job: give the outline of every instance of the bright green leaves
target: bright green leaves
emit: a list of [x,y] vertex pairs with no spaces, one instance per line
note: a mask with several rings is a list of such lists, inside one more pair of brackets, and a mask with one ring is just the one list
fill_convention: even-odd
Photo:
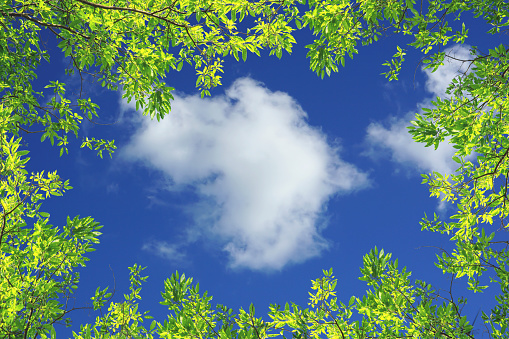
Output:
[[[424,8],[421,2],[418,6],[415,0],[386,1],[366,0],[355,3],[345,0],[333,0],[329,1],[309,1],[309,9],[299,16],[295,17],[295,23],[298,29],[308,26],[316,37],[313,43],[306,46],[309,50],[307,56],[310,60],[310,69],[322,77],[338,70],[340,64],[344,67],[347,54],[351,59],[358,51],[358,44],[367,45],[374,43],[383,35],[396,34],[411,35],[413,39],[407,44],[431,56],[423,60],[427,67],[434,70],[442,64],[443,58],[443,53],[429,53],[451,42],[463,43],[468,35],[468,30],[463,23],[461,29],[454,32],[448,21],[452,15],[459,17],[462,12],[467,11],[481,12],[488,11],[485,7],[485,1],[481,1],[474,4],[466,4],[460,1],[452,1],[447,3],[441,0],[432,0]],[[391,80],[397,80],[401,65],[404,60],[405,48],[398,47],[397,53],[393,56],[392,60],[384,63],[390,69],[384,75]],[[500,24],[502,20],[486,17],[487,22],[493,20]],[[493,12],[493,6],[488,10]],[[500,4],[505,8],[507,4]],[[502,13],[503,9],[496,13]]]
[[[495,274],[499,274],[498,267],[488,264],[489,260],[496,260],[507,256],[507,250],[496,246],[503,237],[497,232],[486,237],[484,232],[490,228],[494,231],[505,227],[505,219],[509,212],[506,206],[507,187],[506,182],[509,163],[507,157],[509,146],[507,139],[508,134],[506,113],[509,107],[506,100],[508,89],[506,84],[507,52],[505,46],[499,46],[489,51],[489,56],[481,56],[473,49],[470,61],[470,71],[454,79],[448,91],[452,98],[436,99],[433,109],[424,110],[423,114],[417,116],[410,131],[416,141],[437,147],[440,143],[446,141],[452,144],[457,151],[454,158],[460,167],[455,175],[435,173],[424,178],[429,187],[432,195],[450,201],[457,203],[457,211],[451,218],[453,222],[441,223],[425,219],[422,224],[423,228],[452,234],[451,240],[455,241],[456,248],[451,255],[443,255],[439,257],[438,266],[446,272],[454,273],[458,277],[465,275],[469,277],[469,288],[477,292],[483,289],[478,279],[488,268],[495,268]],[[474,151],[477,161],[468,161]],[[499,221],[501,226],[492,225]],[[444,55],[437,56],[443,59]]]
[[[40,210],[42,201],[53,196],[60,196],[72,187],[55,172],[28,173],[26,169],[28,151],[22,149],[23,140],[19,136],[25,132],[40,132],[42,140],[48,139],[60,148],[60,155],[67,151],[67,133],[78,135],[81,116],[73,111],[71,101],[65,97],[65,85],[57,81],[52,82],[46,87],[54,93],[44,106],[38,103],[38,98],[43,95],[32,90],[31,82],[35,77],[34,69],[39,65],[41,58],[49,60],[47,53],[39,48],[38,26],[31,22],[22,22],[19,28],[15,28],[12,20],[7,20],[2,16],[0,59],[0,89],[2,93],[0,107],[0,201],[1,205],[0,246],[0,306],[0,337],[55,337],[54,323],[58,320],[68,322],[66,315],[71,309],[60,301],[70,298],[77,287],[79,276],[74,270],[77,266],[83,266],[87,259],[84,254],[92,250],[91,245],[97,242],[99,225],[90,218],[75,218],[62,228],[49,224],[49,214]],[[78,104],[93,114],[96,108],[89,100]],[[50,11],[48,7],[41,3],[39,19],[44,20]],[[73,51],[66,45],[66,55]],[[79,229],[79,236],[75,236],[72,232]]]
[[174,100],[171,92],[174,88],[169,87],[165,86],[162,82],[158,82],[153,85],[154,90],[148,97],[148,105],[144,112],[152,118],[156,117],[158,121],[165,116],[159,113],[161,111],[169,111],[171,107],[170,106],[170,100]]
[[[52,145],[55,145],[60,148],[60,156],[64,153],[68,153],[68,134],[71,133],[76,137],[80,138],[79,133],[80,126],[84,115],[89,121],[94,122],[94,117],[98,117],[97,109],[100,107],[93,103],[90,98],[86,99],[77,98],[77,104],[72,104],[70,100],[66,98],[66,91],[65,84],[58,81],[50,81],[49,85],[45,86],[46,89],[51,89],[53,94],[45,106],[40,106],[33,96],[25,98],[28,105],[23,105],[19,102],[15,103],[8,100],[4,100],[4,106],[0,106],[0,124],[3,131],[18,135],[20,131],[34,133],[36,132],[41,133],[41,141],[48,139]],[[113,141],[97,140],[98,144],[102,146],[111,153],[115,148]],[[74,111],[76,107],[81,110],[81,114]],[[13,110],[17,114],[10,114]],[[95,149],[100,151],[100,147]]]
[[161,304],[163,305],[167,305],[170,310],[177,308],[185,301],[189,293],[195,295],[199,293],[199,285],[192,287],[193,278],[186,278],[185,274],[179,275],[178,270],[176,273],[171,275],[170,278],[165,281],[165,290],[162,296],[164,300]]
[[241,338],[266,338],[273,335],[269,334],[272,328],[271,324],[266,322],[261,318],[255,318],[255,308],[253,304],[250,304],[248,312],[241,308],[237,317],[236,322],[239,329],[236,334],[236,337]]
[[112,293],[108,293],[108,287],[102,290],[98,287],[95,292],[95,294],[91,299],[93,303],[93,306],[94,310],[98,310],[102,308],[107,301],[112,298]]
[[[364,256],[363,261],[364,266],[361,270],[362,277],[358,279],[368,282],[366,283],[370,286],[376,283],[380,278],[381,274],[385,271],[391,257],[390,253],[385,254],[383,249],[379,251],[375,246],[375,249],[370,251],[367,255]],[[396,266],[397,268],[397,261]]]
[[393,55],[393,57],[391,61],[390,62],[386,61],[383,65],[389,67],[390,70],[388,72],[382,73],[385,77],[389,79],[389,81],[394,80],[398,80],[398,75],[401,69],[401,65],[405,59],[404,57],[406,54],[403,49],[401,49],[398,45],[397,47],[397,53]]
[[159,335],[163,338],[183,338],[196,337],[203,338],[212,337],[216,333],[216,324],[222,320],[223,322],[230,318],[224,312],[225,310],[218,309],[222,315],[220,317],[216,311],[212,310],[210,303],[213,297],[207,296],[207,292],[200,294],[198,284],[192,285],[193,278],[188,278],[183,274],[181,275],[177,272],[164,282],[165,289],[162,294],[163,300],[162,305],[166,305],[171,313],[161,326],[159,330]]
[[98,105],[92,102],[90,98],[86,99],[78,99],[77,101],[78,105],[84,116],[85,116],[91,121],[94,117],[99,117],[97,110],[99,107]]
[[360,279],[366,281],[371,288],[363,299],[357,299],[356,307],[360,313],[366,317],[362,323],[369,323],[370,337],[376,333],[384,337],[399,337],[403,335],[411,337],[433,337],[442,336],[460,338],[468,338],[472,327],[461,314],[460,308],[465,301],[455,302],[448,294],[441,295],[428,284],[419,280],[415,281],[415,286],[411,284],[409,278],[411,274],[404,268],[399,271],[397,261],[390,261],[390,254],[385,254],[382,250],[378,251],[376,248],[363,257],[364,264],[360,271],[363,275]]
[[[169,99],[164,98],[152,106],[142,103],[142,98],[154,98],[153,84],[161,83],[170,69],[180,71],[185,61],[195,68],[198,76],[197,85],[203,96],[208,94],[210,89],[221,84],[221,75],[224,61],[222,57],[230,55],[236,59],[246,61],[248,52],[259,54],[259,49],[268,48],[269,53],[281,57],[283,51],[291,52],[292,45],[295,41],[291,34],[293,29],[288,25],[297,15],[298,11],[292,2],[268,3],[261,1],[237,1],[233,2],[217,1],[194,2],[178,1],[168,7],[164,1],[158,0],[147,2],[136,0],[121,6],[116,1],[107,1],[93,7],[84,2],[73,2],[73,10],[66,13],[72,29],[63,29],[59,37],[63,39],[59,46],[66,56],[72,56],[76,67],[81,71],[93,71],[103,84],[117,84],[123,87],[126,99],[135,99],[146,114],[159,119],[170,111]],[[248,16],[256,17],[254,25],[241,31],[237,26]],[[61,20],[50,16],[48,20]]]
[[97,151],[97,155],[101,158],[103,158],[103,151],[107,151],[111,158],[116,147],[114,144],[114,140],[108,141],[102,139],[98,139],[85,137],[82,142],[81,146],[79,147],[84,148],[89,148],[89,149]]
[[[509,256],[505,234],[509,212],[507,194],[508,190],[509,152],[507,112],[509,111],[507,73],[509,63],[506,45],[501,44],[484,53],[473,47],[469,57],[463,61],[465,71],[453,79],[447,90],[447,97],[435,99],[432,109],[423,109],[422,113],[417,115],[410,132],[415,140],[436,148],[445,141],[457,149],[453,159],[459,167],[456,173],[434,173],[424,176],[423,182],[429,186],[431,195],[453,203],[455,211],[448,222],[440,221],[436,214],[432,221],[425,217],[421,223],[422,228],[450,235],[456,246],[450,253],[444,252],[438,257],[437,265],[445,273],[451,273],[457,278],[464,276],[468,277],[467,287],[474,292],[481,292],[493,281],[501,286],[501,292],[496,298],[498,303],[492,310],[491,315],[483,314],[483,319],[491,328],[491,335],[496,338],[507,337],[507,320],[509,275],[507,271],[507,261]],[[454,1],[442,6],[441,2],[435,1],[435,10],[461,11],[470,10],[479,15],[484,15],[487,22],[493,21],[501,25],[498,15],[506,10],[507,4],[496,10],[485,2],[478,2],[466,4]],[[464,41],[468,31],[464,26],[454,35],[449,35],[450,29],[443,25],[444,29],[433,33],[421,32],[413,45],[426,53],[432,46],[444,43],[451,39],[460,42]],[[433,55],[423,61],[429,69],[435,72],[448,56],[441,52]],[[501,310],[505,310],[504,316],[500,317]],[[490,280],[485,276],[488,271]]]
[[[379,36],[389,28],[380,25],[385,21],[394,30],[399,31],[404,23],[404,34],[410,34],[412,27],[418,24],[406,22],[406,13],[409,7],[412,8],[413,2],[408,1],[405,7],[398,0],[382,3],[378,1],[363,1],[357,4],[342,0],[334,1],[313,1],[309,2],[310,9],[302,17],[303,27],[309,26],[317,37],[312,44],[306,46],[309,50],[307,55],[310,59],[310,68],[323,78],[325,74],[330,75],[331,72],[337,72],[340,64],[344,67],[347,54],[351,58],[358,53],[357,46],[359,42],[363,45],[370,44],[378,40]],[[390,64],[391,69],[386,75],[391,79],[396,79],[405,53],[398,46],[398,52]],[[300,19],[296,19],[297,25],[300,29]]]
[[69,231],[72,236],[77,238],[77,239],[86,241],[90,243],[99,243],[98,237],[102,234],[98,230],[102,228],[98,222],[94,221],[94,219],[90,217],[80,218],[77,216],[71,219],[67,216],[67,224],[64,228]]
[[94,310],[102,310],[107,303],[109,304],[107,310],[101,316],[97,317],[94,324],[81,325],[78,333],[73,332],[75,339],[104,338],[153,338],[157,331],[156,326],[161,326],[153,320],[148,330],[144,325],[144,321],[152,319],[148,312],[141,313],[138,309],[138,303],[141,299],[140,294],[142,284],[148,277],[140,275],[145,268],[135,265],[129,268],[130,293],[124,295],[124,300],[121,302],[109,302],[113,297],[112,293],[108,292],[108,288],[102,289],[97,287],[95,294],[92,298]]
[[[137,109],[141,109],[143,113],[159,120],[170,112],[173,89],[165,83],[169,71],[182,71],[184,62],[195,68],[197,76],[196,85],[202,96],[209,95],[212,88],[221,85],[221,75],[226,56],[232,56],[237,60],[246,61],[249,52],[260,55],[260,49],[267,49],[280,58],[284,51],[290,52],[295,41],[290,24],[298,15],[298,11],[292,2],[268,3],[261,1],[212,1],[198,2],[178,1],[169,6],[163,0],[143,1],[137,0],[128,2],[106,1],[92,3],[71,0],[43,3],[34,3],[18,0],[1,12],[2,28],[0,32],[0,90],[2,94],[2,113],[11,120],[4,126],[16,136],[20,130],[28,132],[41,132],[41,140],[47,140],[60,148],[60,154],[68,153],[68,132],[80,138],[79,131],[83,118],[95,123],[99,117],[98,108],[88,97],[82,97],[81,89],[78,99],[66,97],[66,85],[57,81],[51,83],[45,88],[53,90],[53,95],[42,105],[31,87],[31,82],[36,76],[34,71],[42,58],[48,59],[47,53],[40,49],[38,32],[42,26],[51,28],[59,41],[58,46],[65,57],[70,58],[70,65],[66,74],[80,74],[82,80],[85,73],[94,76],[102,86],[112,90],[123,89],[123,95],[128,101],[135,100]],[[104,150],[110,153],[115,149],[112,142],[90,138],[84,140],[82,146],[96,150],[101,157]],[[237,27],[248,16],[255,18],[242,30]],[[11,8],[18,8],[16,15],[10,12]]]
[[332,274],[332,270],[324,271],[324,276],[312,282],[312,291],[310,295],[309,309],[304,309],[294,304],[286,304],[284,308],[278,305],[271,305],[269,315],[272,320],[267,326],[282,335],[286,332],[292,332],[294,337],[327,338],[398,338],[402,337],[429,338],[442,336],[458,338],[469,338],[469,333],[473,328],[460,312],[467,300],[462,299],[455,301],[447,294],[442,295],[425,282],[418,280],[412,285],[409,278],[411,274],[405,268],[399,269],[397,261],[390,261],[391,255],[375,248],[364,256],[360,279],[367,282],[370,288],[362,298],[351,297],[347,305],[337,299],[335,290],[337,281]]
[[0,134],[1,160],[0,202],[1,206],[0,225],[0,304],[0,337],[55,337],[53,325],[56,320],[64,320],[66,315],[71,309],[60,302],[63,298],[69,298],[77,287],[79,276],[74,270],[77,266],[84,266],[87,259],[84,254],[92,250],[91,245],[97,242],[98,230],[102,227],[90,217],[69,219],[63,228],[51,225],[49,221],[49,214],[40,210],[42,201],[52,196],[59,196],[71,188],[67,181],[62,181],[56,172],[28,174],[24,167],[29,159],[25,157],[28,152],[20,149],[21,139],[7,138],[5,130]]
[[330,75],[330,73],[338,71],[337,65],[344,65],[345,61],[345,56],[349,55],[351,59],[357,52],[356,46],[359,39],[361,39],[361,30],[362,26],[359,20],[361,14],[355,11],[349,1],[338,0],[331,3],[321,2],[310,2],[310,10],[305,13],[302,17],[304,27],[308,26],[313,30],[313,34],[319,37],[311,44],[306,46],[309,50],[307,57],[310,58],[310,65],[311,69],[323,78],[325,74]]

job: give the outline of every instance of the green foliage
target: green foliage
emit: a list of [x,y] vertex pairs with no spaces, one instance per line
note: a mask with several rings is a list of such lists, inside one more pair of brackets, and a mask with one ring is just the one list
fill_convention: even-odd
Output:
[[11,137],[9,140],[4,132],[0,137],[1,150],[0,189],[0,202],[2,206],[0,236],[0,306],[0,338],[35,338],[41,336],[54,336],[53,324],[61,322],[70,310],[67,303],[77,286],[79,274],[73,270],[79,266],[84,266],[87,259],[84,254],[93,250],[92,245],[98,242],[99,230],[101,226],[90,217],[67,219],[67,224],[62,227],[57,227],[49,224],[49,214],[41,210],[41,202],[51,196],[59,196],[71,188],[67,181],[62,181],[56,173],[29,173],[24,169],[28,160],[26,156],[28,152],[20,149],[20,138]]
[[[437,266],[445,272],[455,273],[456,277],[468,276],[468,288],[478,293],[487,287],[479,285],[479,279],[486,271],[490,271],[490,279],[501,287],[501,293],[497,298],[498,304],[492,311],[491,315],[483,314],[483,319],[491,326],[494,338],[507,335],[509,299],[509,276],[507,272],[508,255],[506,235],[508,227],[505,221],[508,215],[507,199],[507,186],[509,163],[507,157],[509,153],[507,113],[508,109],[507,96],[508,92],[507,81],[508,60],[506,46],[500,45],[484,55],[474,48],[469,63],[469,72],[455,78],[447,90],[450,97],[437,99],[434,103],[434,107],[416,116],[416,120],[410,131],[416,140],[437,147],[440,143],[447,142],[451,143],[457,151],[453,159],[458,163],[459,167],[456,173],[449,175],[435,173],[424,176],[423,182],[428,184],[432,195],[454,203],[456,211],[449,222],[444,222],[435,217],[432,221],[425,217],[421,224],[423,229],[449,234],[456,245],[455,250],[450,254],[444,252],[438,259]],[[471,155],[475,155],[474,162]]]
[[[154,320],[148,330],[143,326],[144,320],[150,320],[152,317],[148,315],[149,312],[139,313],[137,302],[142,299],[139,294],[141,290],[141,285],[147,278],[140,275],[145,268],[135,265],[129,268],[130,272],[130,293],[124,296],[124,301],[119,303],[110,303],[107,310],[107,313],[97,318],[94,324],[81,325],[78,333],[73,332],[74,338],[78,339],[101,338],[154,338],[156,322]],[[108,287],[102,290],[98,287],[92,300],[94,310],[100,310],[111,299],[112,294],[108,292]]]
[[423,281],[416,281],[413,287],[409,279],[411,273],[404,268],[399,271],[397,261],[390,261],[391,255],[375,249],[364,256],[360,280],[367,282],[370,288],[362,298],[352,297],[347,305],[337,300],[335,288],[338,283],[332,274],[332,269],[325,271],[323,277],[312,282],[312,289],[315,293],[310,293],[309,309],[303,309],[296,305],[291,307],[287,304],[282,311],[278,305],[273,305],[269,314],[273,321],[270,326],[281,330],[281,335],[286,331],[293,332],[293,337],[327,338],[399,338],[403,337],[432,338],[442,337],[469,338],[469,333],[472,329],[458,307],[461,303],[456,304],[447,296],[442,296]]
[[[72,188],[54,172],[27,173],[28,156],[22,141],[24,133],[37,133],[61,150],[59,154],[68,153],[70,133],[101,157],[116,150],[114,142],[80,135],[80,127],[84,119],[97,124],[99,106],[80,89],[79,95],[68,95],[66,84],[51,80],[45,88],[34,88],[37,67],[51,59],[41,42],[41,35],[52,35],[70,62],[66,73],[95,79],[108,90],[123,90],[123,96],[146,115],[159,120],[169,113],[172,87],[167,85],[169,71],[182,71],[186,63],[196,71],[196,85],[203,97],[220,84],[225,57],[246,61],[249,52],[259,56],[262,48],[281,59],[283,51],[290,53],[295,42],[292,31],[309,29],[315,38],[307,47],[311,70],[322,77],[336,71],[364,45],[370,45],[389,33],[411,37],[405,47],[404,39],[390,60],[385,62],[387,79],[397,80],[409,47],[423,52],[423,67],[435,71],[448,57],[440,48],[451,42],[463,43],[469,32],[465,24],[455,25],[463,13],[471,13],[491,26],[489,34],[501,33],[508,24],[509,4],[503,0],[448,1],[380,0],[222,1],[202,0],[150,1],[130,0],[53,0],[34,2],[22,0],[0,0],[0,234],[0,338],[55,338],[55,323],[68,323],[69,301],[80,279],[75,268],[86,265],[86,254],[98,240],[100,225],[91,218],[68,217],[66,225],[59,227],[49,224],[49,214],[40,209],[44,199],[60,195]],[[212,306],[210,296],[182,274],[174,273],[165,283],[162,304],[168,306],[168,319],[161,323],[155,320],[144,326],[151,316],[138,310],[143,268],[136,265],[130,268],[130,291],[121,302],[111,302],[110,290],[98,288],[92,299],[93,310],[101,311],[94,324],[83,324],[75,338],[151,338],[157,335],[164,338],[259,338],[290,335],[295,338],[403,338],[472,338],[473,327],[461,312],[466,300],[453,298],[421,280],[410,281],[410,273],[388,254],[375,248],[364,257],[360,279],[369,285],[364,297],[351,297],[347,305],[337,299],[332,269],[313,282],[308,309],[294,304],[271,305],[267,318],[255,316],[255,306],[235,311],[222,305]],[[428,185],[432,195],[454,203],[455,213],[449,220],[423,218],[421,229],[449,235],[456,246],[452,253],[442,252],[436,264],[445,273],[452,273],[456,279],[466,275],[469,289],[482,293],[481,276],[489,274],[490,282],[500,287],[493,310],[481,316],[492,338],[508,338],[509,281],[507,239],[509,151],[508,96],[508,47],[504,43],[484,53],[473,46],[467,72],[454,79],[445,98],[437,98],[432,107],[417,114],[410,131],[416,141],[436,148],[445,141],[456,147],[457,173],[426,173],[422,182]]]
[[[399,338],[404,337],[429,338],[445,337],[470,338],[473,327],[461,313],[461,306],[467,301],[461,300],[455,303],[450,295],[441,295],[428,284],[422,281],[416,281],[413,287],[408,277],[412,274],[404,268],[399,271],[397,261],[390,261],[390,255],[375,249],[364,257],[360,280],[366,281],[370,288],[362,298],[352,297],[347,305],[336,298],[337,281],[330,270],[324,270],[324,277],[313,280],[307,309],[294,304],[282,306],[271,304],[267,320],[256,316],[252,303],[248,310],[240,309],[238,313],[222,305],[217,305],[214,310],[211,304],[212,297],[208,296],[207,292],[200,294],[198,284],[193,285],[193,279],[177,272],[166,280],[162,304],[168,306],[169,316],[162,324],[153,320],[148,331],[142,326],[143,317],[130,302],[133,298],[129,296],[124,304],[112,304],[107,315],[97,320],[95,326],[83,326],[77,338],[90,338],[94,333],[96,337],[107,338],[117,335],[122,338],[133,336],[150,338],[157,333],[161,338],[254,338],[285,337],[290,334],[293,338]],[[95,300],[104,298],[104,292],[97,289]]]

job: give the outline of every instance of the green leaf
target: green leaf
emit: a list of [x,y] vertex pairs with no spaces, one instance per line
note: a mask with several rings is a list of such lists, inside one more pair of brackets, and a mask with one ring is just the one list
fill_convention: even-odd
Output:
[[65,51],[65,57],[67,57],[71,55],[72,53],[72,46],[71,45],[67,46],[67,47]]

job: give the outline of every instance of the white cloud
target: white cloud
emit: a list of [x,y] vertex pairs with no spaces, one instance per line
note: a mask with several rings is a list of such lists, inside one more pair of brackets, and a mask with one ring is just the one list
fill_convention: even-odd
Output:
[[[414,117],[415,112],[411,112],[402,118],[391,118],[388,128],[379,123],[372,123],[368,126],[366,140],[369,147],[368,155],[373,156],[380,153],[380,150],[387,150],[391,155],[391,160],[399,164],[415,170],[419,172],[430,172],[435,171],[443,173],[452,173],[457,169],[457,164],[452,160],[455,150],[449,143],[442,143],[436,151],[433,146],[427,147],[420,143],[416,143],[408,132],[407,128]],[[444,65],[440,67],[433,74],[429,69],[423,70],[426,76],[426,89],[433,94],[433,97],[439,96],[443,98],[446,96],[446,89],[454,77],[466,71],[469,63],[462,62],[454,59],[467,60],[470,58],[469,48],[461,45],[457,45],[445,50],[446,55],[452,56],[453,58],[446,57],[444,61]],[[429,98],[416,105],[418,108],[427,107],[431,107]]]
[[321,222],[328,200],[336,194],[350,192],[368,186],[367,175],[339,157],[339,148],[328,145],[326,136],[318,129],[306,124],[306,114],[290,95],[280,92],[272,92],[250,78],[236,80],[224,96],[202,99],[196,96],[175,96],[170,116],[158,123],[145,119],[122,153],[126,159],[143,162],[146,166],[160,170],[168,176],[176,187],[192,187],[201,199],[194,210],[197,229],[220,240],[229,256],[231,266],[255,269],[279,269],[289,263],[296,263],[318,255],[329,246],[320,233]]
[[[422,143],[418,143],[413,140],[407,129],[416,112],[409,112],[404,118],[391,118],[388,128],[379,123],[372,123],[368,126],[366,139],[369,150],[365,153],[373,158],[385,151],[389,153],[392,161],[420,173],[429,173],[434,171],[449,174],[454,173],[459,165],[451,159],[456,151],[450,144],[444,142],[435,150],[434,146],[426,147]],[[443,64],[434,72],[428,69],[422,69],[426,76],[426,90],[433,94],[433,99],[437,97],[447,98],[446,90],[453,78],[468,71],[470,63],[459,61],[471,59],[470,47],[466,45],[456,45],[445,50],[446,57]],[[431,108],[431,99],[427,98],[416,105],[419,110],[424,107]],[[442,200],[438,205],[438,210],[446,210],[446,205]]]

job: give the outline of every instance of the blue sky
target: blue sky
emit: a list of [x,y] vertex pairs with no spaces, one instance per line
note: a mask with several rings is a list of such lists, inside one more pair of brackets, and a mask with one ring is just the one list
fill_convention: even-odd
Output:
[[[367,287],[358,278],[363,255],[375,246],[389,252],[413,273],[412,277],[433,283],[438,288],[449,289],[449,279],[434,266],[436,247],[451,248],[451,244],[445,236],[420,231],[419,220],[427,213],[449,214],[452,208],[430,197],[426,187],[420,184],[420,174],[432,171],[454,172],[453,148],[445,144],[435,151],[413,142],[405,130],[412,116],[437,96],[443,96],[448,83],[463,66],[449,61],[434,74],[421,70],[419,52],[409,50],[399,82],[388,82],[380,73],[387,71],[381,64],[396,52],[395,45],[409,42],[398,36],[385,37],[376,45],[360,48],[357,56],[329,78],[321,79],[310,71],[304,48],[311,36],[299,31],[294,52],[281,58],[248,56],[247,63],[228,61],[221,87],[213,90],[210,98],[200,99],[195,88],[194,70],[186,67],[179,73],[170,73],[166,83],[176,88],[172,111],[161,123],[143,117],[121,98],[121,92],[108,92],[91,82],[85,83],[85,90],[100,106],[101,123],[114,123],[106,126],[84,125],[83,136],[115,139],[118,149],[112,158],[98,159],[93,151],[70,147],[68,156],[58,157],[59,149],[38,142],[38,136],[26,137],[31,151],[30,170],[55,170],[75,188],[61,198],[53,198],[44,205],[54,224],[63,224],[67,215],[90,215],[104,225],[101,240],[86,269],[81,270],[81,282],[76,297],[76,307],[87,305],[96,287],[116,286],[115,300],[120,300],[128,287],[128,267],[135,263],[145,266],[149,279],[142,292],[142,309],[151,311],[158,321],[164,321],[165,309],[159,302],[164,280],[176,270],[192,277],[220,303],[237,309],[254,303],[260,316],[267,312],[269,303],[283,304],[288,301],[306,305],[311,280],[320,277],[322,269],[333,268],[337,278],[340,299],[348,300],[351,295],[362,296]],[[60,80],[76,91],[78,80],[63,75],[63,67],[69,62],[53,49],[51,63],[40,67],[37,85],[41,88],[50,80]],[[493,302],[492,291],[470,296],[464,279],[454,284],[458,294],[472,297],[466,312],[475,316],[479,308]],[[465,43],[486,49],[493,46],[480,22],[469,19],[471,36]],[[76,329],[81,322],[94,322],[95,314],[78,310],[72,316]],[[468,46],[448,45],[447,49],[461,58],[468,56]],[[64,336],[70,332],[62,327],[58,330]]]

